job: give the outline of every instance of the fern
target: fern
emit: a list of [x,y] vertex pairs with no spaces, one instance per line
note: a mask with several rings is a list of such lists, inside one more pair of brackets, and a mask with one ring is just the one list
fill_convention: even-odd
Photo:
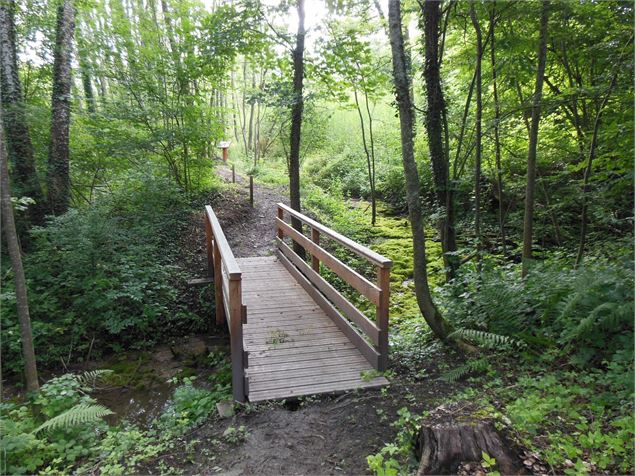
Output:
[[489,349],[498,350],[502,348],[507,348],[511,346],[522,347],[526,346],[523,342],[508,336],[472,329],[459,329],[447,336],[450,338],[462,338],[467,339],[481,346]]
[[82,424],[97,421],[106,416],[114,413],[103,405],[80,403],[66,411],[48,420],[33,431],[34,434],[44,430],[52,430],[62,428],[68,428],[78,426]]
[[468,374],[485,372],[489,367],[489,362],[485,357],[480,359],[475,359],[469,360],[464,364],[443,374],[440,378],[449,383],[454,383],[466,376]]
[[107,369],[99,369],[97,370],[87,371],[81,374],[75,376],[76,381],[81,385],[93,388],[96,387],[97,383],[104,378],[112,374],[114,371]]

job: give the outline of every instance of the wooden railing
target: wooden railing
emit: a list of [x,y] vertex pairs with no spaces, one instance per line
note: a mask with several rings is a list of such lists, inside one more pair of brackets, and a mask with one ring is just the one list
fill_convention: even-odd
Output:
[[219,222],[215,214],[210,206],[205,206],[205,222],[208,271],[209,275],[214,277],[216,316],[216,324],[221,325],[227,322],[230,334],[232,370],[232,383],[234,400],[241,402],[245,401],[246,397],[244,384],[246,363],[243,346],[243,324],[246,320],[247,311],[242,302],[242,274],[240,268],[226,239]]
[[[386,370],[388,355],[388,327],[391,260],[386,258],[338,233],[281,203],[278,203],[278,217],[276,218],[278,255],[281,261],[319,305],[360,351],[374,368],[381,371]],[[320,263],[327,267],[371,302],[376,308],[376,318],[374,322],[367,317],[320,275]],[[377,281],[373,283],[334,256],[320,245],[320,237],[329,238],[364,259],[376,267]],[[283,241],[286,235],[311,254],[311,266]],[[311,239],[285,222],[285,214],[297,219],[310,229]],[[352,322],[365,334],[368,340],[350,323]]]

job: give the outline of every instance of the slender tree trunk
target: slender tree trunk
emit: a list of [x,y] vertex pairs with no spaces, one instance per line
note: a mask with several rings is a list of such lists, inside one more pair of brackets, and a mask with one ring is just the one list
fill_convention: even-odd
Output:
[[72,0],[61,0],[57,13],[57,24],[54,60],[52,103],[51,137],[50,141],[48,165],[48,193],[50,210],[54,214],[62,214],[67,211],[70,201],[69,150],[70,128],[70,106],[71,102],[70,93],[72,81],[71,63],[74,28],[74,11]]
[[368,115],[369,133],[369,138],[371,161],[371,167],[372,171],[371,178],[371,207],[372,211],[371,215],[372,217],[371,222],[373,226],[376,222],[376,195],[375,186],[376,182],[375,163],[375,151],[374,142],[373,121],[370,109],[368,91],[364,89],[365,102],[366,110]]
[[425,39],[425,54],[424,77],[426,85],[427,106],[425,120],[430,158],[432,165],[436,196],[438,204],[444,211],[444,216],[439,222],[446,277],[449,280],[453,278],[459,265],[457,257],[453,254],[456,250],[456,237],[453,219],[454,215],[452,211],[454,204],[453,194],[449,182],[449,165],[443,144],[443,111],[445,107],[440,77],[439,48],[439,22],[441,18],[440,1],[425,1],[422,6],[422,16]]
[[[305,28],[304,23],[305,14],[304,7],[304,0],[297,0],[298,24],[298,28],[296,38],[296,44],[293,54],[293,69],[294,73],[293,80],[293,104],[291,114],[290,148],[289,159],[290,205],[294,210],[301,211],[300,188],[300,156],[301,134],[302,119],[304,102],[303,97],[304,59]],[[302,223],[296,219],[292,219],[292,224],[295,229],[302,232]],[[302,256],[305,256],[305,251],[300,245],[294,242],[294,250]]]
[[28,196],[36,202],[29,207],[28,214],[29,221],[33,224],[39,224],[43,223],[46,207],[44,197],[36,170],[34,155],[25,112],[25,105],[18,71],[15,38],[14,13],[16,3],[12,0],[0,2],[0,74],[2,90],[1,101],[4,112],[4,126],[7,132],[8,155],[13,167],[13,182],[16,194],[20,196]]
[[474,1],[470,3],[470,15],[475,32],[477,41],[476,73],[476,134],[474,174],[475,188],[475,224],[477,269],[480,274],[482,268],[482,255],[481,216],[481,178],[482,146],[482,67],[483,45],[481,28],[477,16]]
[[372,225],[375,225],[375,200],[373,176],[373,169],[370,151],[367,143],[365,127],[363,115],[358,96],[357,88],[354,88],[354,98],[360,122],[362,142],[367,161],[367,167],[369,182],[371,193],[371,209],[372,207],[371,221]]
[[500,137],[500,122],[501,118],[497,84],[496,56],[495,53],[495,27],[496,3],[494,0],[490,13],[490,23],[491,45],[490,51],[491,55],[492,79],[494,106],[494,137],[495,153],[496,175],[497,192],[499,204],[498,210],[499,226],[503,255],[507,256],[506,241],[506,236],[504,224],[503,182]]
[[586,167],[584,173],[582,195],[581,224],[579,245],[575,263],[576,269],[581,263],[583,258],[586,241],[588,214],[588,194],[590,190],[590,180],[595,153],[597,146],[598,133],[602,114],[608,102],[610,96],[616,84],[620,61],[615,69],[604,97],[598,109],[595,117],[591,141],[589,148]]
[[413,270],[416,296],[419,307],[426,321],[436,336],[442,339],[446,339],[449,333],[449,327],[433,301],[428,282],[427,271],[424,223],[420,195],[420,187],[419,176],[414,156],[413,136],[414,132],[414,117],[413,106],[410,99],[410,83],[403,37],[400,0],[389,0],[389,34],[392,53],[393,73],[397,102],[399,110],[402,150],[402,158],[406,183],[406,195],[413,238],[414,265]]
[[26,387],[29,392],[39,391],[39,385],[28,304],[27,290],[20,247],[15,224],[11,197],[4,131],[0,116],[0,183],[2,222],[15,281],[15,288],[17,311],[20,329],[26,381]]
[[524,225],[523,238],[522,267],[522,277],[527,276],[529,263],[532,258],[533,230],[534,202],[535,197],[536,165],[537,148],[539,125],[541,114],[541,110],[542,92],[546,65],[547,47],[548,24],[550,0],[543,0],[542,3],[540,21],[540,36],[538,52],[538,61],[535,88],[532,106],[531,128],[529,140],[527,174],[527,182],[525,200]]

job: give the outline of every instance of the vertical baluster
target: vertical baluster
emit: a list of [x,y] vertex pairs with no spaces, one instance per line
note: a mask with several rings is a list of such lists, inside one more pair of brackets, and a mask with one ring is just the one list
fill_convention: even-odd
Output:
[[[312,255],[311,258],[312,269],[319,274],[320,270],[320,263],[319,258],[315,257],[317,256]],[[311,238],[313,242],[319,245],[320,241],[320,234],[318,230],[313,228],[312,227],[311,234]]]

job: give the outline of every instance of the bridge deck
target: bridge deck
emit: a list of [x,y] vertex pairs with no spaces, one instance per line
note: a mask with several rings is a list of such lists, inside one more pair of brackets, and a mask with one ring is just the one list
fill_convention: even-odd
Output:
[[248,308],[247,323],[243,325],[243,340],[248,362],[246,370],[246,394],[250,402],[274,399],[280,399],[314,394],[382,386],[390,383],[383,377],[367,378],[372,375],[373,367],[350,340],[295,279],[276,257],[237,258],[242,274],[243,302]]

